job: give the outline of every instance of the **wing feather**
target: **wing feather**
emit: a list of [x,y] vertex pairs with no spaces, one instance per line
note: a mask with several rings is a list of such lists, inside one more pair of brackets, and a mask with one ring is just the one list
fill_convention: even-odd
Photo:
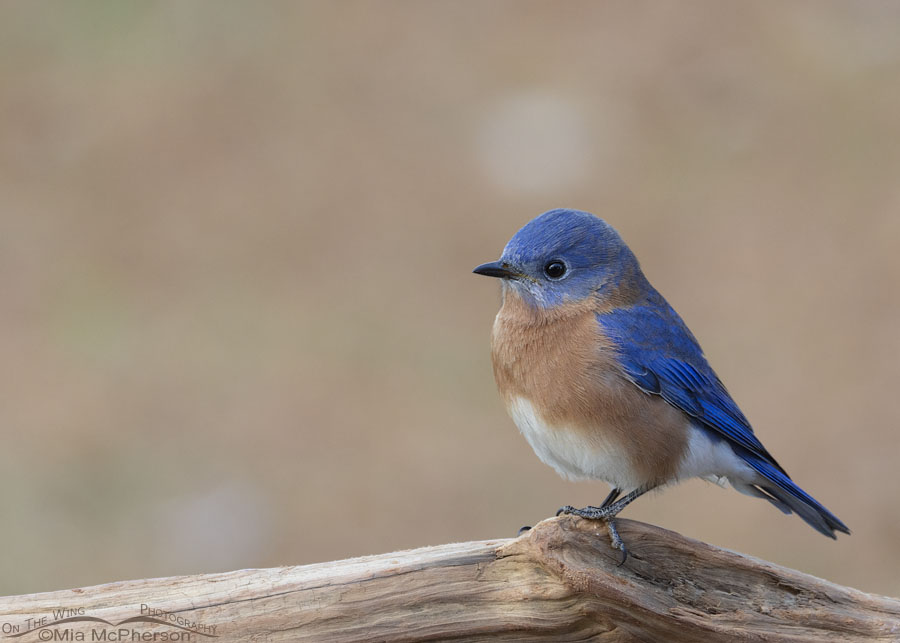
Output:
[[624,376],[647,393],[658,395],[719,435],[775,466],[780,472],[785,473],[755,435],[750,424],[708,363],[698,343],[677,314],[658,294],[659,300],[597,314],[598,322],[617,348]]

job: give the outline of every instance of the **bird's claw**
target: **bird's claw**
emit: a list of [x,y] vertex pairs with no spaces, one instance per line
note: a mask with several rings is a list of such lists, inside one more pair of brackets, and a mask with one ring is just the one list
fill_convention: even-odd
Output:
[[580,509],[567,505],[558,510],[556,515],[566,514],[575,515],[585,519],[596,520],[604,520],[610,515],[606,508],[592,506],[588,506]]
[[521,536],[524,533],[531,530],[532,528],[531,526],[525,525],[519,529],[517,533],[517,537]]
[[623,541],[616,528],[614,517],[608,515],[604,508],[600,507],[589,506],[582,509],[578,509],[569,505],[561,507],[555,515],[567,514],[576,515],[585,519],[602,520],[606,522],[608,532],[610,536],[610,541],[611,547],[618,550],[622,553],[622,557],[616,567],[621,567],[625,563],[628,557],[628,551]]
[[628,557],[628,552],[626,547],[616,528],[614,519],[609,519],[607,522],[607,527],[610,538],[612,548],[617,549],[622,552],[622,559],[617,565],[617,567],[621,567],[626,561]]

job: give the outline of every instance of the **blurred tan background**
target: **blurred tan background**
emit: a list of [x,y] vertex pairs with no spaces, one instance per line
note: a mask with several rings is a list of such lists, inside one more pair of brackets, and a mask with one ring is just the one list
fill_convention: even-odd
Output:
[[495,392],[489,361],[489,330],[499,302],[498,283],[470,274],[475,264],[497,258],[508,238],[531,217],[557,205],[591,210],[618,227],[653,281],[686,320],[763,440],[798,482],[847,522],[855,534],[832,542],[765,503],[695,481],[643,500],[624,514],[868,591],[900,595],[900,336],[900,5],[894,2],[682,3],[588,2],[134,2],[7,3],[0,10],[0,431],[0,593],[25,593],[122,579],[313,562],[445,542],[511,536],[568,503],[581,506],[603,499],[606,485],[566,483],[539,461],[508,419]]

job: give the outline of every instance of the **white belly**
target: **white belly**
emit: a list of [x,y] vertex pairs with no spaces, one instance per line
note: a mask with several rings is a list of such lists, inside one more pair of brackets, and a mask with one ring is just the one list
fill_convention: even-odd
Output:
[[690,426],[688,434],[688,446],[677,473],[679,480],[697,477],[722,485],[727,481],[740,491],[748,484],[755,482],[759,478],[757,473],[735,454],[725,439],[712,440],[704,430]]
[[554,468],[562,477],[572,480],[594,479],[603,480],[620,489],[631,490],[647,483],[639,477],[623,453],[614,445],[602,439],[603,430],[591,431],[589,438],[584,432],[564,427],[552,427],[546,424],[536,412],[532,404],[526,398],[518,397],[510,403],[508,410],[513,420],[542,462]]

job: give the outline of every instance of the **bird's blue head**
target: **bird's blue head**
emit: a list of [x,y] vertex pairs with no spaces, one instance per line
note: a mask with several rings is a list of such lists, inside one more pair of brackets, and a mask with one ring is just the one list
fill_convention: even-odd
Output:
[[530,304],[543,308],[547,308],[592,297],[611,296],[622,288],[637,285],[636,280],[644,280],[636,258],[617,232],[603,220],[587,212],[568,209],[554,209],[538,216],[517,232],[506,246],[500,259],[477,267],[474,273],[500,278]]

